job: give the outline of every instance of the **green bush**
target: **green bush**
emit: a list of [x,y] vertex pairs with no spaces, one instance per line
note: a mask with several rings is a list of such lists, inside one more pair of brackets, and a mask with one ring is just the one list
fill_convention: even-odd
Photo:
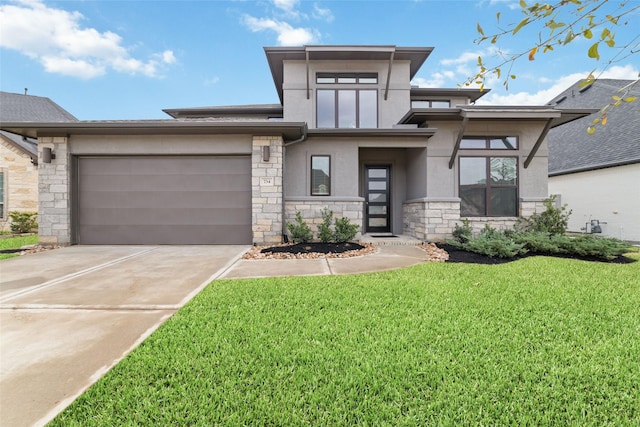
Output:
[[10,227],[12,232],[17,233],[28,233],[37,230],[38,225],[37,220],[37,212],[14,212],[9,212],[9,217],[11,218],[11,222]]
[[572,238],[568,238],[569,242],[566,247],[568,252],[587,257],[595,257],[610,260],[631,251],[631,246],[623,241],[613,238],[608,238],[590,235],[582,235]]
[[463,249],[473,252],[485,255],[491,257],[508,258],[512,258],[518,255],[526,253],[527,251],[523,244],[515,242],[503,233],[491,227],[487,224],[483,230],[477,238],[471,240],[463,245]]
[[295,219],[295,223],[287,223],[287,229],[289,230],[291,238],[295,242],[303,243],[310,242],[313,238],[313,234],[310,228],[306,222],[302,219],[301,212],[297,210]]
[[334,234],[331,228],[333,220],[333,211],[329,210],[325,208],[321,211],[323,222],[319,225],[318,232],[318,237],[321,242],[326,243],[330,242],[334,238]]
[[516,243],[521,244],[530,252],[545,254],[557,254],[566,253],[570,245],[570,238],[565,235],[556,235],[541,231],[525,231],[521,232],[515,232],[506,234]]
[[348,242],[354,238],[358,232],[358,225],[350,222],[349,218],[343,217],[335,220],[335,229],[334,238],[335,242],[339,243]]
[[470,241],[473,237],[472,230],[469,219],[462,219],[462,226],[455,224],[455,228],[452,233],[454,238],[460,243],[466,243]]
[[567,205],[566,204],[557,209],[555,205],[555,200],[556,196],[554,195],[544,201],[545,211],[539,214],[537,212],[527,219],[523,219],[523,224],[526,230],[530,231],[545,232],[554,235],[565,235],[568,225],[568,221],[572,211],[567,209]]

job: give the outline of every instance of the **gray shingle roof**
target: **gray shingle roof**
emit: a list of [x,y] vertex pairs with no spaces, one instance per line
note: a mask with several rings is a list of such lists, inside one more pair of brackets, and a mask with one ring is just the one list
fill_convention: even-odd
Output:
[[27,154],[37,159],[37,140],[33,138],[29,138],[8,132],[0,130],[0,135],[4,137],[11,143],[18,148]]
[[77,118],[49,99],[50,98],[4,92],[0,92],[0,121],[5,122],[62,122],[77,121]]
[[[640,162],[640,98],[634,102],[624,103],[617,107],[610,107],[606,126],[598,126],[595,134],[591,136],[587,134],[586,129],[597,118],[601,117],[599,112],[553,129],[548,133],[549,149],[549,176]],[[612,102],[617,90],[634,82],[631,80],[600,79],[588,86],[582,88],[579,81],[548,103],[560,109],[567,108],[600,108]],[[640,85],[636,85],[628,96],[640,97]]]

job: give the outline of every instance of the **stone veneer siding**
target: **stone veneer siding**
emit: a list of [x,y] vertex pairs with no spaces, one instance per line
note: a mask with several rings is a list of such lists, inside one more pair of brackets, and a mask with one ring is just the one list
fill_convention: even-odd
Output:
[[[317,239],[318,226],[322,223],[322,210],[325,208],[334,212],[334,219],[346,217],[349,218],[350,222],[358,225],[360,231],[362,230],[364,214],[364,199],[360,197],[349,198],[323,197],[294,197],[285,199],[285,218],[287,222],[295,223],[296,212],[300,211],[302,217],[307,223],[314,234],[314,239]],[[361,232],[354,238],[357,239],[361,236]]]
[[69,166],[70,162],[66,137],[41,137],[38,144],[39,158],[42,159],[42,148],[47,147],[51,148],[56,157],[49,164],[39,161],[39,208],[38,212],[39,234],[40,243],[46,245],[67,245],[71,243],[71,213],[69,196],[70,188]]
[[[403,206],[403,233],[424,241],[441,242],[451,237],[456,224],[461,225],[463,219],[468,219],[474,234],[479,234],[487,224],[494,228],[501,230],[512,228],[519,218],[514,217],[474,217],[460,218],[460,199],[419,199],[405,202]],[[528,218],[535,212],[545,211],[544,198],[520,199],[520,218]]]
[[[266,136],[253,136],[252,152],[252,222],[253,242],[257,244],[276,244],[282,242],[283,222],[283,172],[284,158],[283,141],[282,137]],[[269,161],[263,161],[262,150],[264,146],[269,146]]]
[[3,139],[0,142],[0,169],[4,174],[4,186],[5,203],[3,215],[0,219],[0,229],[5,231],[10,229],[10,218],[8,214],[15,211],[22,212],[38,212],[38,171],[37,166],[33,165],[31,161],[31,157]]

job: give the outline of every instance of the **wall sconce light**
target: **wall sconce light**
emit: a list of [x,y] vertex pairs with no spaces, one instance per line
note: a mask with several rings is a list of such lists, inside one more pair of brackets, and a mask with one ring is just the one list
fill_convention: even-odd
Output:
[[48,147],[44,147],[42,153],[42,159],[43,163],[51,163],[51,160],[56,158],[55,153],[53,153],[52,149]]
[[264,162],[268,162],[270,158],[270,147],[268,146],[263,146],[262,149],[262,161]]

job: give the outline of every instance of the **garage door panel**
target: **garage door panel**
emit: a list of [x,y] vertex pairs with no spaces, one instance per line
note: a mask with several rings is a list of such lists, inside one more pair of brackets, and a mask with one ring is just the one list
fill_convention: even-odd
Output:
[[212,244],[239,244],[238,240],[245,242],[252,240],[251,230],[244,226],[212,226],[204,233],[201,226],[190,226],[186,225],[174,226],[170,229],[151,226],[135,226],[118,225],[114,226],[84,226],[84,233],[87,237],[81,243],[89,245],[97,244],[104,245],[120,245],[124,241],[128,240],[132,235],[136,235],[136,243],[128,244],[151,245],[157,245],[166,244],[166,241],[171,241],[173,245],[190,245],[197,241],[208,241]]
[[176,206],[184,206],[188,205],[192,208],[209,208],[218,200],[225,200],[224,208],[245,208],[250,209],[251,205],[245,193],[239,191],[217,192],[190,191],[184,192],[129,192],[104,191],[88,193],[82,199],[81,209],[116,208],[164,208]]
[[222,175],[220,170],[216,170],[214,175],[185,175],[181,176],[160,174],[146,175],[105,175],[85,174],[80,184],[80,192],[86,189],[92,192],[121,190],[122,191],[147,191],[151,188],[156,188],[168,191],[246,191],[251,183],[251,177],[247,175]]
[[252,240],[251,221],[251,159],[247,156],[153,157],[78,157],[77,181],[78,202],[76,226],[78,243],[87,244],[250,244]]

